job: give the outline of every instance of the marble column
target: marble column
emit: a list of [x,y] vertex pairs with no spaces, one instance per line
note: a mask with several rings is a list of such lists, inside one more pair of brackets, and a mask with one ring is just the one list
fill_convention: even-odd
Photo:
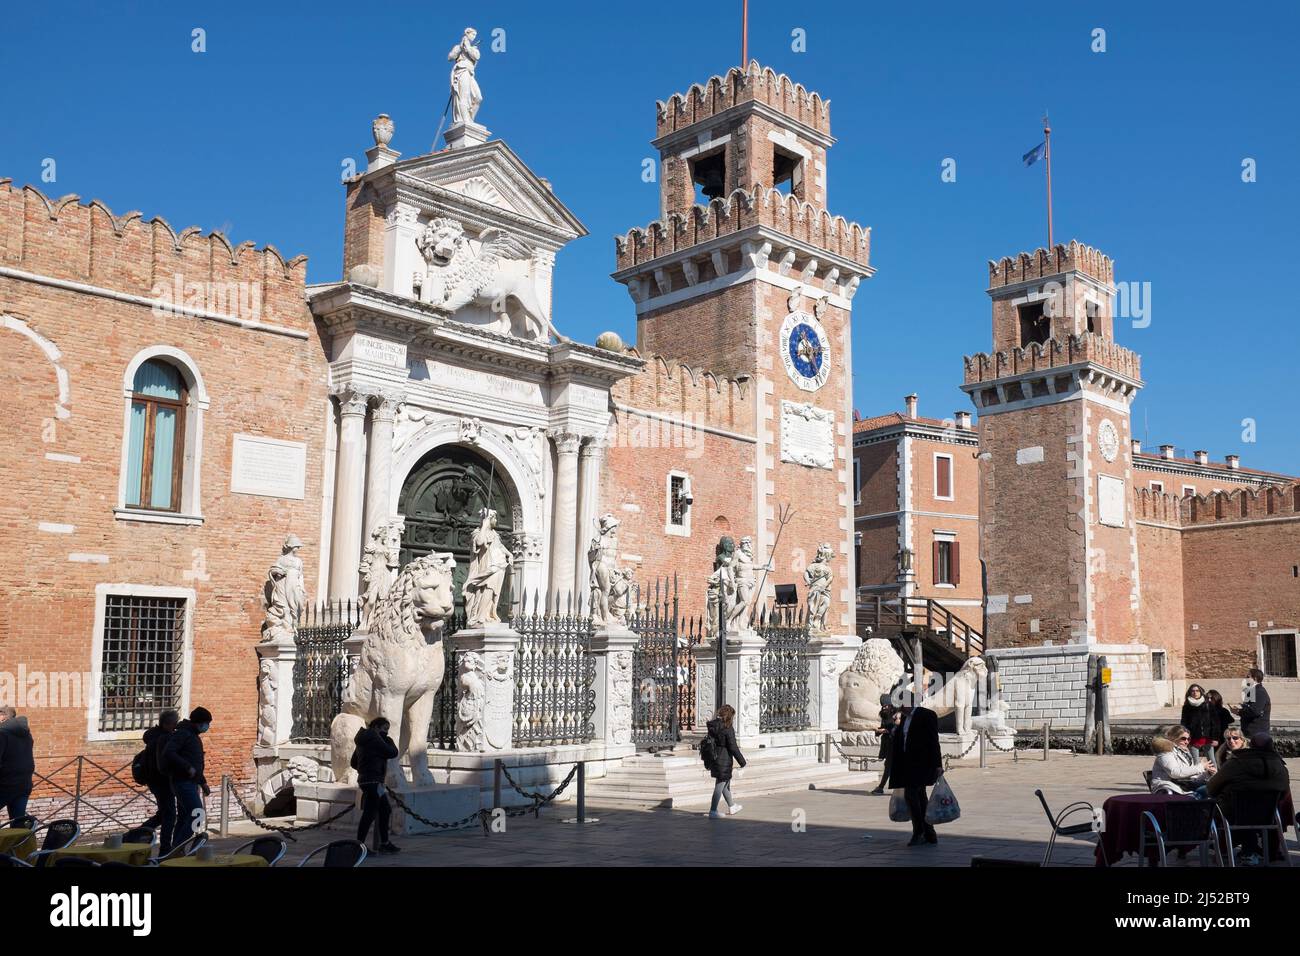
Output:
[[358,595],[359,565],[361,556],[365,474],[364,429],[368,396],[349,389],[339,395],[341,425],[337,460],[332,539],[329,596],[335,600],[355,599]]
[[573,584],[574,594],[585,595],[589,589],[590,567],[587,555],[587,546],[595,531],[600,492],[600,481],[604,452],[604,441],[599,438],[589,438],[582,442],[579,454],[578,473],[578,495],[576,517],[576,532],[575,575]]
[[392,506],[390,493],[392,466],[393,435],[396,410],[402,399],[397,396],[379,395],[372,411],[370,439],[368,445],[368,476],[365,505],[366,539],[375,527],[391,517]]
[[[567,432],[552,432],[551,437],[557,449],[557,465],[553,496],[552,544],[550,586],[552,600],[561,601],[574,591],[577,562],[577,539],[578,452],[581,435]],[[573,597],[578,598],[582,592],[578,591]]]

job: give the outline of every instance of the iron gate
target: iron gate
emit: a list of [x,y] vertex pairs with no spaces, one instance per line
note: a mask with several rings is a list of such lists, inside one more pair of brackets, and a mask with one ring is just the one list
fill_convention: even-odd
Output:
[[690,690],[691,656],[679,633],[677,582],[675,577],[672,582],[656,582],[652,592],[637,595],[629,626],[640,637],[632,656],[632,740],[638,749],[672,748],[679,738],[682,722],[680,707],[683,698],[694,701]]
[[807,658],[810,638],[806,610],[792,607],[777,607],[764,611],[755,629],[765,642],[760,660],[760,733],[806,730],[809,726],[809,667]]

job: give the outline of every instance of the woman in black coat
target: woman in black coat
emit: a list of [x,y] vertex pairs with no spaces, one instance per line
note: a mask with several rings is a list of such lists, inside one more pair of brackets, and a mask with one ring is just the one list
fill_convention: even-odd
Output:
[[733,802],[729,785],[732,775],[734,762],[738,762],[741,768],[746,767],[746,760],[738,747],[733,727],[735,711],[730,705],[724,704],[719,708],[715,717],[707,723],[708,734],[713,744],[714,756],[710,771],[715,783],[709,816],[715,819],[724,815],[718,809],[720,799],[725,799],[730,814],[738,813],[743,807]]
[[1213,722],[1213,734],[1211,740],[1212,745],[1216,752],[1221,745],[1226,740],[1228,729],[1237,719],[1224,703],[1221,693],[1214,689],[1209,689],[1206,694]]
[[400,850],[389,841],[389,825],[391,809],[384,787],[388,761],[398,757],[398,749],[389,736],[390,722],[382,717],[373,719],[367,728],[359,731],[354,741],[356,748],[353,757],[353,767],[358,771],[358,783],[362,793],[362,815],[359,823],[357,840],[364,844],[371,824],[376,823],[376,853],[394,853]]
[[937,835],[933,826],[924,821],[928,800],[926,788],[934,785],[943,772],[937,717],[934,711],[924,707],[916,707],[904,712],[903,723],[894,732],[892,740],[893,759],[889,772],[889,785],[894,788],[902,788],[911,818],[913,834],[908,846],[937,843]]
[[1218,738],[1214,735],[1218,732],[1218,719],[1203,688],[1198,684],[1191,684],[1187,690],[1181,716],[1181,725],[1187,729],[1191,737],[1190,748],[1209,759],[1213,760],[1213,748],[1210,743]]

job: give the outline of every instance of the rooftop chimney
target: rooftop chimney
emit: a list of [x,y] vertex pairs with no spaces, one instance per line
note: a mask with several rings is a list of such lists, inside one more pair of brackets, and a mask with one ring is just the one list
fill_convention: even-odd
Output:
[[1141,453],[1141,441],[1137,439],[1131,439],[1131,453],[1136,455]]
[[960,410],[955,413],[956,428],[969,430],[972,426],[972,417],[969,411]]
[[1194,452],[1196,463],[1200,465],[1208,465],[1208,451],[1204,450],[1198,450]]
[[1239,468],[1240,459],[1238,455],[1231,454],[1224,457],[1229,469],[1235,470]]
[[918,397],[916,393],[905,396],[906,410],[906,417],[913,420],[917,418],[917,411]]
[[1160,457],[1167,459],[1174,459],[1174,454],[1175,446],[1171,444],[1163,444],[1159,446],[1160,452]]

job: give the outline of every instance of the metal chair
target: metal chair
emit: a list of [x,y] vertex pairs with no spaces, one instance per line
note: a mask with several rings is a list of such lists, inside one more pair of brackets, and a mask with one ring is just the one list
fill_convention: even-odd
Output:
[[56,858],[51,865],[56,868],[65,867],[89,867],[96,868],[101,865],[94,861],[82,857],[70,856]]
[[17,857],[9,854],[0,854],[0,868],[33,868],[32,865]]
[[73,844],[80,835],[80,829],[76,821],[63,819],[54,821],[37,829],[35,833],[45,832],[41,848],[28,856],[27,860],[35,866],[40,867],[45,866],[49,856],[53,851],[65,848]]
[[287,843],[276,837],[262,836],[249,841],[237,847],[232,851],[232,855],[246,854],[259,856],[266,860],[269,866],[273,867],[283,858],[287,851]]
[[1141,772],[1149,793],[1152,789],[1152,782],[1153,772],[1149,770]]
[[[1289,849],[1286,844],[1279,808],[1284,793],[1279,791],[1235,791],[1230,794],[1230,813],[1223,820],[1226,841],[1229,848],[1230,867],[1236,865],[1231,849],[1237,838],[1234,833],[1239,834],[1243,832],[1277,833],[1285,863],[1292,866]],[[1264,865],[1270,865],[1272,854],[1272,836],[1261,837]]]
[[[1041,866],[1048,866],[1058,836],[1066,836],[1075,837],[1093,833],[1093,819],[1096,813],[1096,807],[1085,801],[1078,801],[1069,805],[1058,814],[1053,814],[1041,789],[1036,789],[1035,794],[1040,802],[1052,828],[1052,831]],[[1089,813],[1089,822],[1062,826],[1062,821],[1073,813],[1085,810]],[[1105,861],[1105,851],[1099,836],[1098,845]]]
[[151,827],[141,826],[129,830],[123,834],[123,843],[154,844],[155,832]]
[[187,839],[176,845],[167,853],[150,859],[150,865],[156,865],[165,860],[173,859],[185,856],[191,856],[208,842],[208,836],[206,832],[198,832]]
[[1138,867],[1146,866],[1148,834],[1149,829],[1158,851],[1159,866],[1167,867],[1167,848],[1172,847],[1185,848],[1198,847],[1201,866],[1209,866],[1209,851],[1212,847],[1219,866],[1225,865],[1219,839],[1219,832],[1215,821],[1217,805],[1213,800],[1188,800],[1170,801],[1165,808],[1165,823],[1163,828],[1151,811],[1144,812],[1140,822],[1140,842]]
[[304,867],[315,857],[320,854],[324,854],[323,868],[350,868],[359,867],[368,855],[367,850],[364,844],[355,840],[337,840],[318,848],[309,853],[297,866]]

